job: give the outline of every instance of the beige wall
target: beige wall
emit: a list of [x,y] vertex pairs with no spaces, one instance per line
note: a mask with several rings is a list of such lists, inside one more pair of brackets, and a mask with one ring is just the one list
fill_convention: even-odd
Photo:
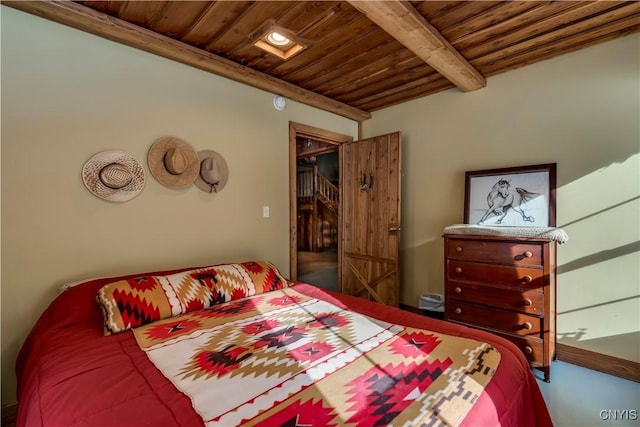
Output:
[[364,125],[364,137],[400,130],[403,134],[403,187],[402,200],[403,302],[415,305],[420,294],[426,292],[443,293],[443,252],[441,235],[444,226],[463,221],[464,171],[557,162],[557,224],[569,234],[570,242],[558,248],[558,342],[640,362],[640,255],[640,154],[640,35],[633,35],[489,78],[487,88],[467,94],[452,90],[376,112]]
[[[288,275],[289,267],[288,121],[294,121],[357,137],[357,122],[292,102],[281,113],[272,108],[273,95],[173,62],[102,39],[2,6],[2,403],[15,402],[15,356],[29,329],[63,283],[89,277],[249,259],[269,259]],[[224,191],[212,196],[193,187],[174,191],[157,183],[146,168],[146,153],[153,140],[164,135],[175,135],[191,143],[196,150],[213,149],[224,155],[231,173]],[[143,163],[148,178],[144,191],[129,203],[117,204],[98,199],[86,190],[81,179],[81,167],[92,154],[107,149],[124,149]],[[262,205],[270,205],[270,218],[262,219]]]

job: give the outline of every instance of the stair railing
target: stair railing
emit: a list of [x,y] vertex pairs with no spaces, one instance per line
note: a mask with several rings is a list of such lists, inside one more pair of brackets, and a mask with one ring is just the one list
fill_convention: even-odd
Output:
[[[299,243],[299,247],[307,248],[307,243],[310,243],[310,250],[316,252],[322,248],[337,243],[337,220],[339,197],[339,189],[334,185],[323,175],[319,173],[317,165],[314,165],[313,170],[297,171],[296,191],[297,189],[298,208],[308,213],[303,214],[301,226],[306,230],[305,222],[309,221],[311,225],[308,229],[312,232],[303,243]],[[333,219],[323,217],[320,211],[320,203],[328,209],[328,213],[333,216]],[[301,232],[298,237],[303,237]]]
[[332,209],[337,211],[338,204],[339,200],[339,189],[334,185],[323,175],[318,173],[316,177],[317,187],[317,191],[319,195],[323,200],[328,207]]
[[314,180],[314,170],[307,170],[305,171],[299,171],[297,174],[296,188],[298,201],[300,203],[311,203],[314,196],[315,189]]

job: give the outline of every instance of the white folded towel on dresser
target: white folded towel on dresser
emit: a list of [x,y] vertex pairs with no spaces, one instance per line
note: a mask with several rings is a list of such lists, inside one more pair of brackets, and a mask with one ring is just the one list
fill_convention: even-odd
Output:
[[541,238],[553,240],[561,244],[568,242],[568,236],[565,231],[560,228],[552,227],[535,227],[507,226],[489,226],[470,224],[455,224],[444,228],[444,235],[473,235],[492,236],[513,237],[536,238]]

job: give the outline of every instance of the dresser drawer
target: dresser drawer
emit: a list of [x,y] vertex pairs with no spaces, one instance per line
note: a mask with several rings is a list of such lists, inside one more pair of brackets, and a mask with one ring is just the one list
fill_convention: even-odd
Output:
[[544,295],[542,292],[529,290],[523,291],[476,284],[448,281],[447,283],[446,294],[452,299],[480,304],[488,305],[509,310],[515,310],[534,315],[544,315]]
[[544,285],[544,273],[542,269],[522,267],[503,266],[453,260],[448,260],[446,268],[447,280],[483,283],[533,289],[542,289]]
[[499,335],[514,343],[523,353],[528,361],[530,363],[534,366],[540,366],[544,365],[545,356],[544,353],[544,342],[542,339],[534,337],[517,337],[498,333],[497,335]]
[[469,324],[504,332],[511,334],[526,336],[539,336],[542,329],[542,322],[541,318],[521,313],[461,302],[453,299],[447,299],[445,302],[446,320]]
[[448,239],[447,243],[446,254],[448,257],[462,260],[471,260],[513,265],[533,265],[537,266],[542,265],[543,257],[542,244],[522,242],[523,243],[485,240]]
[[555,351],[556,332],[555,327],[556,247],[555,242],[546,239],[511,236],[453,235],[445,233],[444,246],[445,259],[444,266],[445,288],[445,320],[488,331],[513,342],[522,352],[531,366],[543,371],[545,382],[550,380],[550,367]]

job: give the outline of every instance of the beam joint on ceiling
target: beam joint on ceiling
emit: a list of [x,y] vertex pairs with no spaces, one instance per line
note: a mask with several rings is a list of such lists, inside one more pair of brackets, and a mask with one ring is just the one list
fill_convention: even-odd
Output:
[[245,84],[252,87],[283,96],[291,100],[326,111],[360,122],[371,118],[371,113],[332,99],[263,73],[185,43],[108,15],[71,1],[17,1],[1,1],[4,5],[126,45],[154,54]]
[[434,69],[464,92],[474,91],[486,86],[486,79],[438,32],[407,0],[378,1],[348,0],[350,4]]

